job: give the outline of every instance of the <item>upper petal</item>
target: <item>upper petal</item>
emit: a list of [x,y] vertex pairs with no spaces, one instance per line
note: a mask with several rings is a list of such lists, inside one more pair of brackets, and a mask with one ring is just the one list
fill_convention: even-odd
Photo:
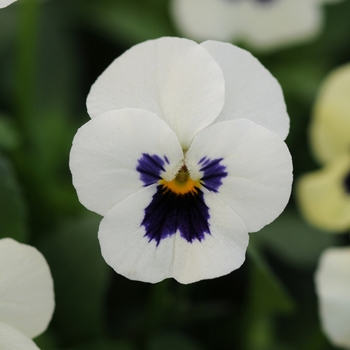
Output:
[[310,128],[310,133],[313,150],[315,155],[320,162],[324,163],[330,161],[350,149],[350,63],[331,73],[328,78],[324,81],[316,102],[314,109],[313,119]]
[[332,248],[326,250],[322,255],[315,276],[316,290],[319,301],[319,311],[323,330],[333,343],[337,346],[348,348],[350,347],[350,248]]
[[[204,200],[209,209],[209,225],[210,233],[204,233],[201,240],[195,239],[190,242],[182,236],[180,230],[168,235],[164,234],[158,243],[147,234],[146,226],[142,225],[146,214],[146,210],[157,190],[154,185],[146,188],[134,195],[130,196],[122,202],[116,205],[101,221],[99,232],[99,238],[102,254],[107,263],[117,272],[133,280],[155,283],[167,278],[173,277],[181,283],[187,284],[203,279],[215,278],[226,274],[240,267],[244,260],[248,239],[247,229],[241,219],[221,201],[211,194],[204,195]],[[155,226],[162,226],[166,229],[173,217],[170,212],[166,212],[153,218],[156,222],[151,222]],[[187,206],[182,217],[177,217],[178,221],[182,221],[184,225],[193,226],[190,220],[191,214],[188,212],[197,210],[194,206]]]
[[297,196],[301,210],[307,220],[316,226],[327,230],[343,232],[350,227],[350,196],[345,186],[345,181],[350,172],[350,157],[345,155],[326,165],[323,169],[304,175],[298,180],[296,189]]
[[22,333],[18,330],[14,328],[9,325],[2,323],[0,323],[0,350],[39,350],[35,343],[28,337]]
[[[225,168],[226,175],[222,177],[220,186],[216,186],[217,193],[215,195],[233,210],[243,221],[249,232],[257,231],[274,220],[283,210],[288,202],[291,191],[292,177],[292,163],[289,151],[285,143],[274,133],[246,119],[241,119],[214,124],[201,131],[194,139],[186,155],[186,162],[193,178],[200,178],[203,174],[200,163],[204,156],[209,159],[221,159],[221,163]],[[215,172],[211,175],[215,177]]]
[[190,40],[166,37],[141,43],[133,47],[115,60],[101,75],[93,85],[87,99],[88,110],[91,117],[95,117],[107,111],[125,108],[141,108],[157,114],[161,118],[175,131],[183,148],[186,149],[195,134],[214,120],[221,110],[224,102],[224,81],[220,67],[201,46]]
[[[161,172],[171,179],[175,176],[176,172],[183,157],[183,153],[176,135],[163,121],[154,114],[140,109],[125,109],[123,110],[111,111],[92,119],[80,128],[74,138],[70,156],[70,167],[73,177],[73,183],[77,191],[80,200],[87,208],[100,214],[104,215],[117,203],[149,184],[150,179],[137,170],[145,155],[149,155],[152,163],[152,157],[158,157],[160,164],[157,175]],[[147,161],[142,168],[147,167]],[[159,180],[154,178],[153,183]]]
[[289,118],[287,113],[282,90],[278,82],[264,66],[253,56],[248,52],[231,44],[212,41],[207,41],[201,44],[212,56],[220,66],[223,72],[226,84],[225,93],[225,104],[216,122],[228,120],[246,118],[276,133],[284,140],[289,133]]
[[42,333],[47,327],[53,313],[54,307],[54,300],[53,283],[50,271],[45,259],[34,247],[18,243],[10,238],[0,239],[0,321],[9,325],[20,331],[29,337],[34,337]]

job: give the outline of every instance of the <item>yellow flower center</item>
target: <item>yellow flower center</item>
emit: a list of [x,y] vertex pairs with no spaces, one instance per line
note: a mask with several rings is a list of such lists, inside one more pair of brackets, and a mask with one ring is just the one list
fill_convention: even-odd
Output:
[[170,190],[175,193],[181,195],[183,195],[190,192],[195,193],[197,193],[197,188],[201,187],[200,181],[198,180],[192,180],[186,166],[184,165],[179,171],[175,177],[172,181],[160,180],[158,183],[163,185],[163,188],[167,189],[165,190]]

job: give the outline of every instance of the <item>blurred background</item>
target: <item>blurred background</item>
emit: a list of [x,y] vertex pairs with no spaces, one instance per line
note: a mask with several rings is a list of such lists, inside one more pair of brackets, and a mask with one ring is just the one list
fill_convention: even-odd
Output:
[[[336,235],[313,228],[302,219],[293,194],[286,210],[274,223],[251,235],[246,261],[240,269],[224,277],[183,286],[171,279],[154,285],[129,280],[115,273],[104,261],[100,253],[97,234],[100,217],[88,211],[79,203],[71,181],[68,162],[71,143],[76,130],[89,119],[85,104],[86,97],[93,82],[114,59],[136,43],[163,36],[181,36],[170,13],[169,0],[28,0],[18,2],[0,10],[0,235],[33,245],[43,253],[49,264],[54,278],[56,298],[55,314],[48,330],[35,340],[41,350],[137,350],[173,350],[239,349],[256,350],[334,350],[321,331],[314,285],[314,273],[320,253],[329,246],[340,246],[348,243],[348,236]],[[287,140],[293,158],[295,178],[318,167],[311,153],[307,134],[314,102],[321,82],[331,70],[350,61],[350,0],[324,7],[326,23],[320,34],[311,41],[270,52],[251,51],[266,66],[282,85],[291,122],[291,130]]]

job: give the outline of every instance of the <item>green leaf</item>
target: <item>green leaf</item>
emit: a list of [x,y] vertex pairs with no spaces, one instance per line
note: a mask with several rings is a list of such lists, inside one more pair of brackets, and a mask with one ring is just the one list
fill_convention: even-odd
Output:
[[249,276],[250,280],[249,287],[249,306],[255,313],[264,314],[289,313],[294,310],[294,303],[281,283],[273,273],[269,267],[265,262],[262,255],[259,252],[251,243],[248,250],[249,259]]
[[272,223],[264,228],[259,232],[250,236],[251,243],[270,250],[274,254],[281,259],[295,266],[299,267],[314,268],[322,251],[328,247],[336,244],[337,237],[308,225],[294,210],[286,210],[283,214]]
[[54,232],[41,240],[38,245],[40,250],[47,259],[52,272],[55,286],[56,307],[52,324],[59,330],[60,337],[70,344],[74,341],[92,339],[101,335],[103,329],[104,299],[109,269],[101,255],[97,237],[98,225],[101,219],[98,215],[90,215],[86,217],[64,223]]
[[20,190],[19,185],[15,177],[14,171],[10,163],[0,154],[0,237],[10,237],[20,242],[26,242],[27,238],[26,215],[25,206],[21,191]]
[[294,309],[294,303],[283,286],[267,265],[257,249],[256,250],[251,243],[248,250],[249,261],[248,259],[249,282],[248,285],[248,297],[247,308],[244,321],[245,325],[245,348],[249,349],[260,350],[287,349],[278,344],[275,335],[275,316],[279,314],[291,313]]

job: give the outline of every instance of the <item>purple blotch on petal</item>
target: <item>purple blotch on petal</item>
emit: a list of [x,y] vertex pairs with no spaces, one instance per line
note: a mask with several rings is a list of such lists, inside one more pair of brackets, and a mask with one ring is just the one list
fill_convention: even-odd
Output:
[[141,224],[145,227],[146,231],[145,236],[149,238],[149,241],[155,240],[158,247],[161,240],[174,234],[179,230],[181,236],[191,243],[196,239],[200,241],[204,238],[205,234],[210,234],[209,223],[209,209],[204,200],[203,192],[197,188],[197,193],[191,192],[179,195],[164,187],[159,185],[156,192],[153,196],[151,202],[145,210],[145,215]]
[[164,166],[164,160],[157,155],[150,155],[146,153],[143,153],[141,158],[138,159],[138,165],[136,169],[140,174],[140,179],[144,184],[145,187],[151,185],[155,183],[161,179],[160,172],[165,171]]
[[202,185],[209,190],[217,193],[219,188],[222,184],[222,179],[228,175],[226,171],[226,166],[222,165],[221,162],[224,159],[222,158],[211,160],[205,157],[200,160],[198,164],[203,163],[200,169],[203,173],[201,180]]

